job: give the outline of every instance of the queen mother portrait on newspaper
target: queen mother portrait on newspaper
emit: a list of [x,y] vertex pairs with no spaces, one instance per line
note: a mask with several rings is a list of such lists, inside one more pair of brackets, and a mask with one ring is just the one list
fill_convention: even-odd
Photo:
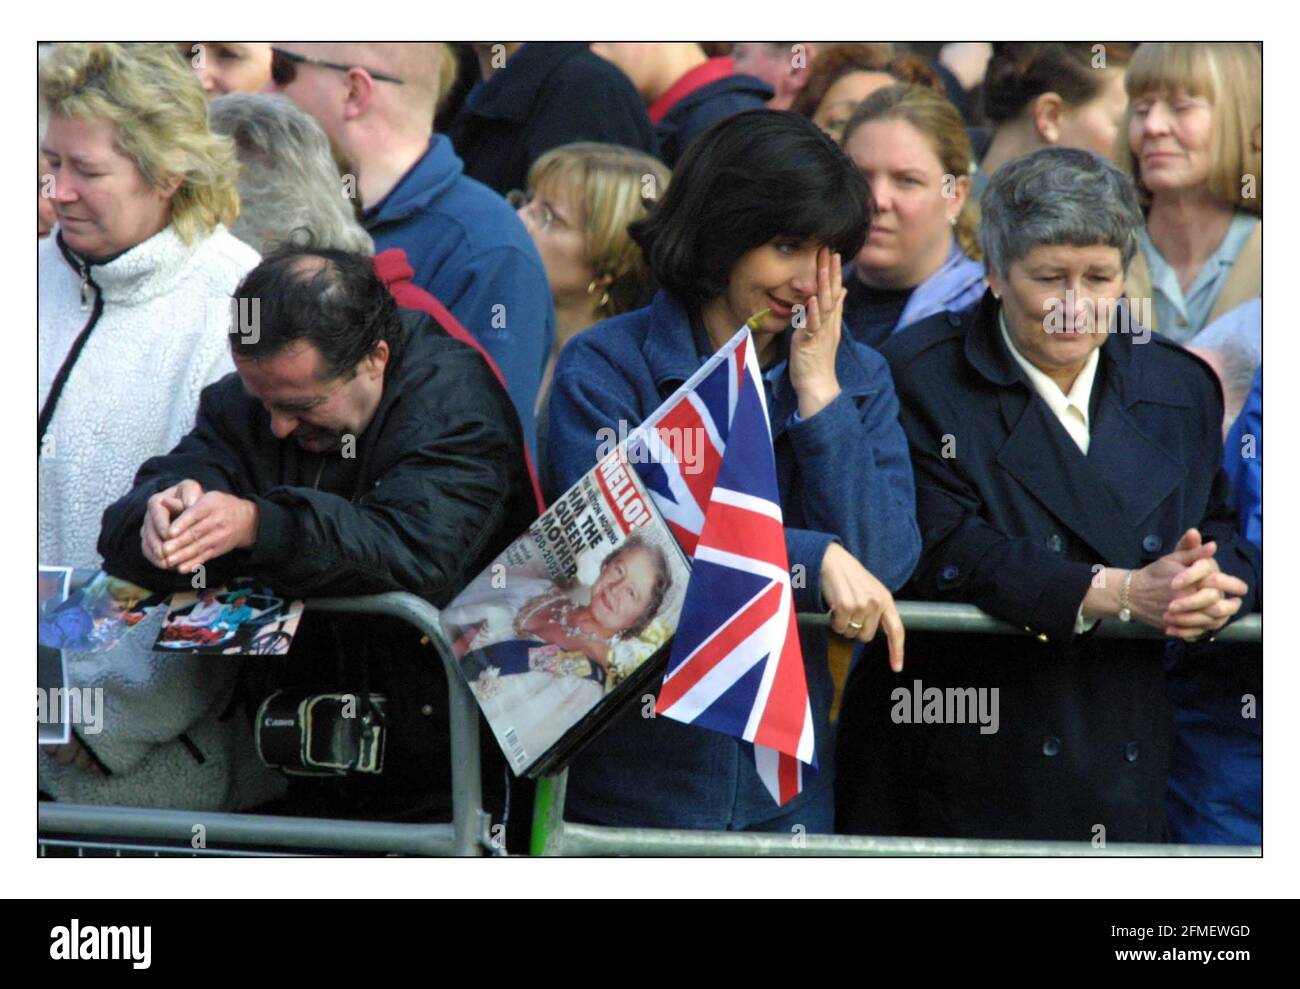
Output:
[[443,614],[444,621],[463,630],[452,647],[485,714],[494,725],[500,716],[513,725],[522,746],[531,755],[540,755],[593,706],[629,671],[651,654],[659,643],[639,642],[660,611],[673,581],[664,549],[635,533],[602,559],[594,583],[556,582],[523,569],[511,569],[500,586],[493,586],[492,571],[485,572],[466,591]]

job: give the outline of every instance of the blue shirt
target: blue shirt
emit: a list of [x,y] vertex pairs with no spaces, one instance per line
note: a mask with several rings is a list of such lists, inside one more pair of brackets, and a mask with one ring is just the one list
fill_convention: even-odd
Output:
[[[820,564],[830,542],[838,542],[891,590],[908,580],[921,552],[911,462],[889,370],[882,356],[844,336],[835,360],[841,394],[808,419],[796,417],[798,402],[781,349],[764,375],[795,604],[798,611],[826,612],[820,586]],[[800,628],[814,727],[819,773],[794,801],[778,807],[759,778],[748,747],[733,737],[662,718],[643,718],[640,702],[619,717],[573,762],[568,787],[567,804],[579,818],[615,825],[723,829],[752,827],[816,802],[834,782],[834,734],[827,718],[833,690],[828,664],[825,628]],[[661,290],[648,307],[604,321],[574,338],[560,353],[550,402],[545,481],[550,498],[564,491],[595,465],[603,429],[635,428],[704,362],[701,345],[683,306]]]
[[534,410],[543,372],[554,341],[555,325],[552,298],[542,260],[522,223],[504,200],[482,184],[462,174],[462,164],[445,136],[434,134],[427,150],[382,201],[367,210],[362,221],[374,239],[377,252],[392,247],[403,248],[414,271],[414,282],[440,300],[491,355],[501,369],[530,449],[536,448]]
[[[964,312],[978,304],[986,289],[983,264],[967,257],[953,235],[944,263],[909,292],[900,306],[894,323],[888,327],[880,325],[880,313],[873,314],[868,303],[868,290],[857,275],[846,272],[845,279],[850,287],[844,310],[844,327],[858,342],[878,348],[891,336],[932,315],[943,312]],[[881,293],[876,293],[875,302],[882,301]],[[855,291],[855,284],[863,287]]]
[[1224,467],[1230,481],[1232,503],[1240,519],[1242,534],[1262,550],[1262,366],[1256,370],[1251,389],[1241,412],[1231,428],[1225,446]]
[[1163,257],[1150,238],[1145,225],[1140,232],[1141,246],[1150,271],[1157,325],[1162,334],[1184,344],[1204,327],[1238,256],[1260,220],[1249,212],[1237,211],[1220,245],[1204,264],[1186,293],[1182,291],[1177,272]]
[[[1202,844],[1259,844],[1262,836],[1262,711],[1249,718],[1243,716],[1242,695],[1261,696],[1262,664],[1258,648],[1223,643],[1198,659],[1174,653],[1167,667],[1176,731],[1169,783],[1167,813],[1171,841]],[[1232,505],[1239,517],[1243,535],[1262,550],[1262,367],[1258,369],[1240,416],[1235,420],[1225,444],[1224,467],[1230,481]]]

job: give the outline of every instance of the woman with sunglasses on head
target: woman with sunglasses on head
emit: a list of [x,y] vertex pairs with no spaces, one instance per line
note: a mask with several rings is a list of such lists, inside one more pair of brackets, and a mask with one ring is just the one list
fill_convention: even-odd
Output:
[[[630,229],[662,288],[649,306],[606,321],[577,336],[559,357],[549,412],[547,480],[552,497],[564,491],[596,463],[600,429],[639,424],[753,316],[754,346],[764,379],[796,609],[830,613],[833,631],[864,643],[884,629],[894,669],[903,663],[902,627],[890,592],[909,577],[919,552],[912,474],[891,380],[881,357],[842,333],[841,259],[859,250],[870,221],[868,185],[830,138],[802,116],[763,109],[736,114],[711,128],[682,157],[667,193],[647,218]],[[615,721],[573,764],[568,784],[569,815],[599,824],[777,831],[799,824],[812,833],[833,830],[833,743],[829,718],[832,690],[826,628],[803,628],[801,634],[820,772],[794,800],[778,808],[759,777],[747,746],[732,737],[633,711]]]

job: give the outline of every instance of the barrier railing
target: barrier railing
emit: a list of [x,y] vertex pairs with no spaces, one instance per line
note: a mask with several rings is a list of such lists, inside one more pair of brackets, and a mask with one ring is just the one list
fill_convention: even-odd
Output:
[[[535,806],[531,853],[543,856],[932,856],[955,857],[992,856],[1260,856],[1259,846],[1226,846],[1118,843],[1099,848],[1088,842],[993,840],[724,832],[595,826],[564,821],[568,769],[539,781]],[[994,618],[971,605],[924,602],[898,602],[899,613],[908,632],[941,631],[981,634],[1027,634],[1025,629]],[[1253,613],[1238,620],[1216,635],[1216,641],[1262,642],[1262,616]],[[1163,638],[1162,632],[1137,623],[1102,622],[1096,635],[1117,638]],[[827,625],[827,615],[800,614],[800,625]]]
[[[477,706],[457,666],[433,605],[409,593],[393,593],[355,598],[317,599],[306,602],[310,610],[391,616],[412,625],[426,635],[441,658],[448,681],[453,790],[451,823],[404,823],[96,806],[46,802],[38,803],[38,841],[42,853],[107,854],[266,855],[328,853],[475,856],[497,849],[490,838],[490,819],[481,806],[480,761]],[[567,771],[539,781],[534,814],[533,853],[544,855],[707,855],[716,856],[833,855],[945,856],[1070,855],[1258,856],[1257,846],[1112,845],[1097,850],[1088,843],[1000,841],[823,835],[786,835],[599,827],[563,821]],[[973,606],[922,602],[899,602],[899,611],[908,630],[1024,634],[1023,629],[993,618]],[[1218,634],[1218,641],[1261,642],[1262,618],[1251,614]],[[1135,624],[1103,623],[1097,635],[1161,638],[1157,631]],[[203,824],[205,848],[192,847],[195,824]],[[800,615],[800,624],[826,624],[825,615]]]
[[[491,849],[489,816],[482,810],[477,706],[456,663],[440,625],[438,609],[414,594],[394,592],[372,596],[308,600],[306,607],[313,611],[387,616],[407,622],[427,636],[443,662],[448,682],[453,815],[452,823],[402,823],[80,805],[51,802],[38,803],[38,842],[44,855],[55,849],[68,849],[75,854],[87,849],[106,854],[123,851],[146,854],[242,854],[238,846],[254,846],[272,855],[286,848],[306,852],[475,856]],[[205,848],[194,848],[195,825],[202,825]]]

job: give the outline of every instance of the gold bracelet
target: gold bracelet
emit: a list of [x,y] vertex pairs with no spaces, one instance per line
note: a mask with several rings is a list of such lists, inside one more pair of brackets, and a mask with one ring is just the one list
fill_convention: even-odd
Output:
[[1127,573],[1120,592],[1118,617],[1121,622],[1130,622],[1132,615],[1130,604],[1130,590],[1131,584],[1135,571],[1130,569]]

